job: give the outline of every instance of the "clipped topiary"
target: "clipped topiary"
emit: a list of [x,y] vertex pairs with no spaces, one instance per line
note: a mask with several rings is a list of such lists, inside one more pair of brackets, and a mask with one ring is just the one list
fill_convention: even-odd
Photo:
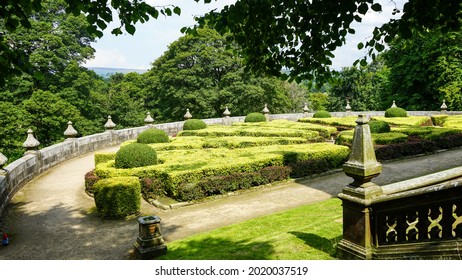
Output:
[[313,116],[313,118],[330,118],[331,116],[331,114],[329,112],[322,110],[315,112]]
[[94,197],[97,210],[100,217],[110,219],[124,218],[130,215],[139,213],[140,209],[141,185],[137,177],[115,177],[99,180],[94,186]]
[[407,117],[407,112],[402,108],[398,107],[395,107],[387,109],[385,113],[385,117],[389,118],[400,117]]
[[244,122],[266,122],[266,116],[265,118],[264,114],[257,112],[253,112],[255,113],[250,113],[245,117]]
[[190,119],[185,121],[183,126],[183,130],[198,130],[206,128],[207,126],[205,122],[199,119]]
[[154,128],[150,128],[140,133],[137,138],[137,143],[147,144],[156,143],[165,143],[169,142],[169,138],[168,134],[164,131],[160,129]]
[[153,165],[157,164],[157,154],[155,150],[151,147],[145,144],[135,143],[121,147],[116,154],[115,161],[115,168],[130,168],[146,166]]
[[370,129],[371,133],[385,133],[390,132],[390,128],[389,124],[383,121],[380,121],[374,120],[369,122]]

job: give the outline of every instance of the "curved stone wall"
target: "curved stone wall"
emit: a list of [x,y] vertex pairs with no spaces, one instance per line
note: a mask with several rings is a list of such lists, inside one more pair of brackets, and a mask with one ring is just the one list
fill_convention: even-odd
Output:
[[[41,173],[58,164],[78,156],[101,149],[117,145],[127,140],[135,139],[139,133],[151,126],[164,130],[170,135],[175,135],[182,130],[184,121],[176,122],[116,130],[112,130],[101,133],[73,139],[68,139],[62,142],[25,155],[21,158],[9,164],[2,171],[0,168],[0,215],[2,214],[5,207],[9,202],[13,195],[23,187],[28,182]],[[270,120],[285,119],[295,121],[303,117],[312,117],[313,113],[294,113],[292,114],[286,114],[270,115]],[[383,116],[385,112],[333,112],[331,116],[340,117],[351,115],[357,115],[360,113],[370,116]],[[408,112],[409,115],[416,116],[429,116],[437,114],[441,114],[441,112]],[[224,124],[224,118],[204,119],[207,124]],[[244,116],[238,117],[230,117],[231,122],[240,122],[244,121]],[[445,114],[462,114],[462,112],[448,112]]]

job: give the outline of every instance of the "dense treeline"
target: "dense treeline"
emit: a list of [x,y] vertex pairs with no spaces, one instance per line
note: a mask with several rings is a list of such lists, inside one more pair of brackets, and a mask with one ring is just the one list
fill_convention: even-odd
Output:
[[226,106],[235,115],[244,115],[250,112],[260,111],[266,102],[273,113],[301,112],[304,101],[314,110],[344,111],[347,99],[354,110],[385,110],[395,99],[399,106],[409,110],[436,110],[445,99],[450,110],[462,110],[461,90],[462,86],[462,37],[460,32],[443,33],[436,30],[421,32],[410,39],[396,39],[390,43],[389,50],[368,65],[343,68],[334,79],[315,90],[309,90],[314,81],[306,81],[301,84],[291,83],[267,76],[258,76],[245,71],[237,46],[230,46],[226,37],[209,28],[198,29],[196,35],[186,35],[171,44],[166,52],[152,64],[152,68],[146,73],[116,74],[105,80],[81,65],[95,54],[91,44],[96,38],[87,31],[89,25],[84,16],[75,16],[62,13],[65,5],[63,0],[46,0],[42,10],[32,15],[30,29],[19,27],[13,32],[7,32],[0,21],[0,30],[9,43],[27,54],[36,71],[9,78],[0,91],[0,151],[12,160],[21,156],[24,150],[21,146],[25,139],[27,128],[32,128],[43,147],[63,140],[67,122],[72,121],[80,136],[101,132],[107,116],[111,115],[118,128],[142,125],[146,112],[150,111],[157,123],[181,120],[188,107],[195,118],[220,117]]
[[227,105],[234,115],[242,115],[254,111],[261,111],[266,102],[273,113],[280,113],[294,110],[301,111],[303,100],[300,96],[304,92],[296,85],[291,85],[275,78],[251,75],[244,73],[241,61],[235,53],[235,48],[226,48],[224,37],[207,28],[199,30],[198,36],[187,35],[172,43],[167,52],[153,63],[153,67],[146,73],[116,74],[105,80],[80,65],[94,56],[94,49],[90,46],[95,39],[87,30],[88,24],[83,16],[70,16],[62,12],[65,6],[64,1],[43,1],[45,7],[31,17],[31,29],[20,27],[13,32],[5,32],[7,40],[28,54],[35,69],[35,75],[24,74],[10,79],[0,90],[0,151],[12,160],[21,156],[24,151],[21,144],[25,141],[27,129],[31,128],[43,147],[63,140],[67,122],[72,121],[80,136],[101,132],[107,116],[111,115],[118,128],[141,126],[148,110],[158,122],[175,121],[182,120],[187,107],[196,118],[220,117]]

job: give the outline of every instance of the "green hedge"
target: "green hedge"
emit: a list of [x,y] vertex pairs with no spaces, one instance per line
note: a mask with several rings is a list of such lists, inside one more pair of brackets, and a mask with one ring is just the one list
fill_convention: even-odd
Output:
[[408,117],[396,117],[392,118],[380,117],[372,117],[371,120],[374,120],[383,121],[389,124],[389,125],[398,126],[432,126],[433,124],[430,117],[424,116],[410,116]]
[[97,175],[103,178],[122,176],[135,176],[139,178],[156,178],[163,184],[163,188],[168,195],[174,197],[178,197],[179,186],[183,184],[196,182],[212,176],[225,176],[238,173],[256,172],[268,166],[288,166],[289,164],[311,160],[324,160],[328,162],[330,167],[335,168],[340,166],[347,160],[349,153],[348,147],[334,145],[326,143],[318,143],[316,144],[307,144],[295,145],[255,147],[231,150],[222,148],[214,149],[192,150],[180,150],[161,152],[158,153],[159,159],[163,160],[163,164],[151,166],[126,169],[118,169],[114,168],[114,161],[111,161],[97,165],[95,171]]
[[202,120],[198,119],[188,119],[190,120],[186,120],[183,125],[183,130],[196,130],[203,129],[207,127],[206,123]]
[[233,126],[229,127],[219,126],[209,126],[205,129],[192,131],[181,131],[178,135],[178,137],[189,136],[213,137],[236,136],[263,137],[302,137],[310,141],[320,141],[323,140],[318,131],[303,130],[299,130],[287,128],[276,128],[260,126],[255,127],[253,126]]
[[403,108],[397,107],[393,107],[388,109],[385,111],[385,117],[388,118],[405,117],[407,117],[407,113]]
[[431,117],[431,118],[433,125],[438,126],[442,126],[445,122],[449,116],[447,115],[434,115],[432,116]]
[[274,120],[270,122],[258,123],[259,124],[253,123],[243,123],[241,122],[237,123],[233,123],[233,127],[243,127],[241,126],[249,127],[251,126],[261,128],[261,127],[266,128],[273,128],[297,130],[310,131],[318,131],[321,135],[325,136],[329,136],[337,132],[337,129],[334,127],[305,122],[297,122],[285,120]]
[[446,120],[443,125],[443,127],[452,128],[462,129],[462,116],[458,115],[460,116],[449,116]]
[[356,116],[350,116],[348,117],[336,117],[320,119],[312,118],[302,118],[298,120],[299,122],[306,123],[311,123],[328,125],[332,126],[347,127],[355,127],[356,125],[356,120],[359,118]]
[[375,120],[373,120],[369,122],[369,125],[371,133],[385,133],[390,132],[390,128],[389,124],[383,121]]
[[136,143],[132,143],[132,144],[121,147],[117,152],[115,158],[115,168],[129,168],[146,166],[153,165],[157,164],[157,155],[155,150],[151,147],[145,144]]
[[441,138],[449,135],[453,135],[458,134],[462,132],[462,130],[452,128],[430,127],[408,127],[404,128],[396,128],[393,130],[411,136],[418,136],[426,140],[437,141]]
[[178,195],[177,199],[184,201],[197,200],[209,196],[228,193],[253,187],[278,181],[286,180],[289,176],[291,170],[289,167],[281,166],[268,166],[257,172],[241,173],[237,173],[224,176],[215,176],[203,179],[194,184],[195,183],[183,183],[178,188]]
[[313,118],[331,118],[331,114],[327,111],[321,110],[316,112],[315,112],[313,116]]
[[140,209],[141,186],[138,177],[115,177],[113,178],[103,179],[98,181],[94,186],[94,198],[98,213],[102,218],[113,219],[123,218],[133,214],[139,213]]
[[165,143],[169,142],[169,137],[167,133],[163,130],[155,128],[150,128],[140,133],[137,137],[137,143],[145,144],[158,143]]
[[265,122],[267,121],[265,115],[261,113],[257,112],[252,112],[254,113],[250,113],[245,117],[244,122],[249,123],[261,122]]
[[[384,145],[391,144],[400,143],[408,141],[408,135],[402,133],[396,132],[390,132],[388,133],[371,133],[373,143],[377,145]],[[336,144],[343,145],[351,145],[353,138],[354,131],[350,130],[351,131],[343,131],[338,135],[336,140]]]
[[99,164],[99,163],[103,163],[111,160],[115,160],[116,154],[114,153],[103,153],[97,152],[94,154],[94,158],[95,166]]

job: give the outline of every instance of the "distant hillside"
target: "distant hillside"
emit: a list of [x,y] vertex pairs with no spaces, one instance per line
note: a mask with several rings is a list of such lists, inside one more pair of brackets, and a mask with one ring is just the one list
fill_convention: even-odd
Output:
[[96,74],[104,78],[107,78],[116,73],[122,73],[124,74],[132,72],[140,73],[141,74],[148,71],[147,69],[135,69],[115,68],[95,67],[86,67],[90,70],[93,70]]

